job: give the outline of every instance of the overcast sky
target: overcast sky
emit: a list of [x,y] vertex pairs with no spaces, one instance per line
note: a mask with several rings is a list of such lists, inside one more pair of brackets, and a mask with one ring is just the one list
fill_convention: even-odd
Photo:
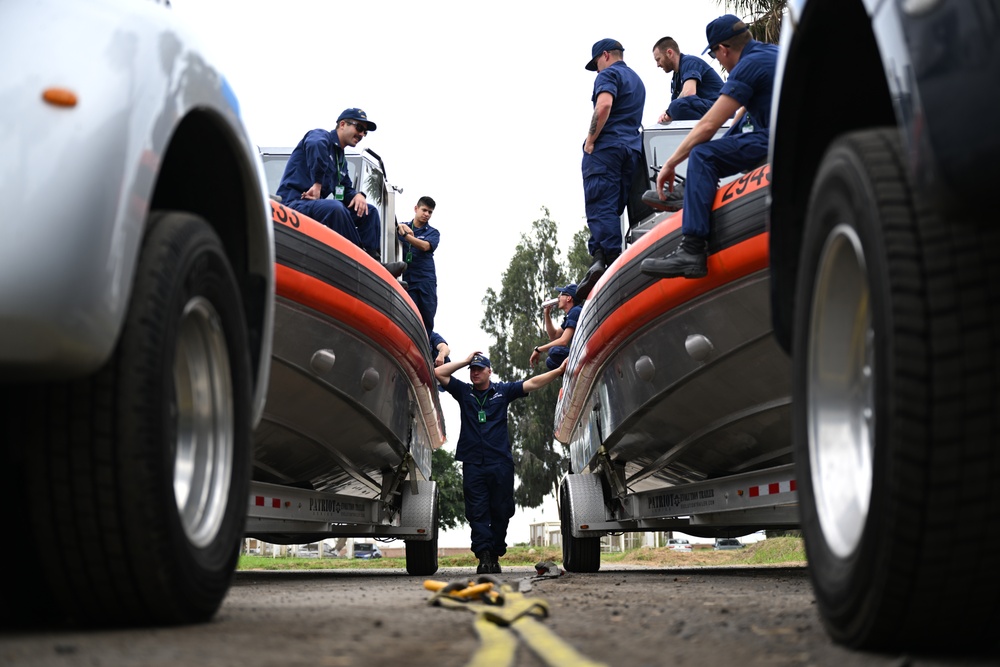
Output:
[[[231,82],[252,140],[259,146],[294,146],[309,129],[332,129],[341,110],[360,106],[379,127],[360,143],[383,157],[389,181],[405,190],[397,199],[399,221],[410,221],[417,198],[430,194],[438,204],[430,223],[442,233],[436,257],[439,305],[434,328],[447,339],[456,358],[475,350],[487,351],[491,342],[480,326],[486,288],[500,289],[502,275],[521,236],[546,206],[559,226],[564,255],[573,234],[586,225],[580,167],[583,143],[593,110],[591,98],[595,74],[585,70],[593,43],[608,36],[623,43],[625,62],[641,76],[647,91],[644,124],[652,127],[669,102],[670,76],[655,66],[650,50],[659,37],[674,36],[683,52],[698,55],[705,48],[705,24],[727,11],[717,0],[675,0],[612,2],[558,2],[507,0],[498,3],[375,0],[353,3],[309,0],[172,0],[173,9],[200,35],[203,46]],[[558,521],[553,502],[534,510],[518,510],[507,538],[510,543],[526,541],[532,521]],[[455,400],[445,393],[442,397],[450,451],[454,451],[460,428]],[[468,526],[442,535],[441,546],[468,546]],[[464,369],[455,376],[467,381]]]

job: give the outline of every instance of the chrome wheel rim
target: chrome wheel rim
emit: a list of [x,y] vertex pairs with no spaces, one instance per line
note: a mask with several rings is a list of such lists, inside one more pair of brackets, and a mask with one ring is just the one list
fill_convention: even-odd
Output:
[[827,545],[835,555],[844,559],[856,551],[868,516],[873,481],[875,356],[870,287],[862,246],[855,230],[841,223],[832,230],[821,252],[811,310],[808,346],[807,409],[807,431],[812,489],[820,525]]
[[205,547],[217,536],[224,518],[233,470],[234,450],[234,406],[228,350],[220,317],[210,302],[202,297],[195,297],[186,304],[181,318],[173,371],[177,405],[176,438],[173,485],[176,502],[182,526],[190,542],[197,547]]

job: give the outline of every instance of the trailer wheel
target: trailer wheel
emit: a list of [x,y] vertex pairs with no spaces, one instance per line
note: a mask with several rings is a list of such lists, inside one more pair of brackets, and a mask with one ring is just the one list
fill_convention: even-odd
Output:
[[888,650],[931,649],[947,646],[964,650],[995,642],[995,628],[1000,620],[1000,579],[994,575],[1000,562],[1000,497],[990,483],[1000,472],[998,397],[1000,361],[992,345],[1000,325],[997,270],[1000,236],[991,220],[941,221],[922,205],[907,177],[897,128],[856,132],[842,137],[827,152],[812,189],[796,296],[793,352],[795,445],[803,531],[819,610],[833,639],[853,647]]
[[[429,540],[405,540],[405,556],[407,573],[414,576],[427,576],[435,574],[438,569],[438,534],[439,512],[439,496],[437,485],[433,483],[432,502],[432,515],[431,522],[433,537]],[[427,483],[421,483],[421,491],[426,491]]]
[[579,538],[572,535],[572,526],[575,522],[571,499],[571,477],[566,477],[560,486],[560,499],[559,508],[561,528],[563,567],[570,572],[597,572],[600,567],[600,537]]
[[251,383],[247,334],[239,288],[218,236],[203,219],[180,213],[152,214],[138,265],[128,316],[111,360],[93,376],[65,384],[21,387],[1,401],[4,442],[19,443],[4,454],[24,474],[16,475],[30,511],[23,525],[37,570],[14,587],[14,599],[35,616],[48,622],[68,620],[87,625],[177,624],[209,620],[222,602],[236,566],[245,523],[250,461]]

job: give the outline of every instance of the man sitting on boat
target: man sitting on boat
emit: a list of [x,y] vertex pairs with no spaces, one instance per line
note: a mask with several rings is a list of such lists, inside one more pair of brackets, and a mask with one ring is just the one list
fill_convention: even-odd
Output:
[[718,97],[723,85],[723,81],[716,71],[702,59],[696,56],[681,53],[677,41],[668,36],[657,41],[652,50],[655,62],[665,73],[672,74],[671,87],[671,102],[657,122],[666,125],[675,120],[698,120],[704,116]]
[[[772,94],[778,50],[775,45],[758,42],[752,38],[747,25],[735,15],[727,14],[712,21],[706,28],[707,46],[705,51],[730,73],[717,100],[661,167],[656,180],[657,194],[664,200],[669,199],[664,187],[674,190],[675,168],[690,155],[683,197],[682,239],[677,248],[663,258],[645,258],[640,267],[644,274],[662,278],[701,278],[707,275],[707,260],[710,219],[719,179],[759,165],[767,158]],[[747,112],[734,123],[734,128],[725,136],[712,141],[716,133],[743,106]]]
[[543,309],[546,331],[550,342],[535,347],[528,363],[533,366],[542,353],[548,353],[545,363],[548,369],[553,370],[559,367],[568,356],[570,344],[578,321],[582,312],[582,306],[576,305],[575,300],[577,289],[576,283],[561,287],[557,287],[558,297],[557,307],[564,312],[565,316],[560,326],[556,327],[551,318],[551,312],[553,305],[547,303]]
[[[348,170],[348,163],[344,150],[347,146],[355,147],[367,133],[375,131],[377,125],[368,119],[366,113],[358,108],[349,108],[340,113],[335,130],[315,129],[307,132],[291,154],[276,193],[284,205],[320,222],[361,248],[380,262],[380,240],[381,222],[378,208],[368,204],[365,193],[355,189]],[[405,262],[382,264],[394,276],[400,276],[405,269]]]

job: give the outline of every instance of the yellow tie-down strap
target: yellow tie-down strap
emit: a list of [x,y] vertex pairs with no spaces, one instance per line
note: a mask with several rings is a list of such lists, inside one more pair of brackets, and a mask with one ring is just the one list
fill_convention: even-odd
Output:
[[425,588],[434,592],[427,602],[432,605],[470,611],[475,614],[474,628],[480,640],[480,647],[467,664],[467,667],[513,667],[519,638],[549,667],[608,667],[604,664],[585,657],[540,622],[549,615],[549,605],[544,599],[529,598],[492,578],[483,576],[474,581],[449,583],[431,580],[424,581]]

